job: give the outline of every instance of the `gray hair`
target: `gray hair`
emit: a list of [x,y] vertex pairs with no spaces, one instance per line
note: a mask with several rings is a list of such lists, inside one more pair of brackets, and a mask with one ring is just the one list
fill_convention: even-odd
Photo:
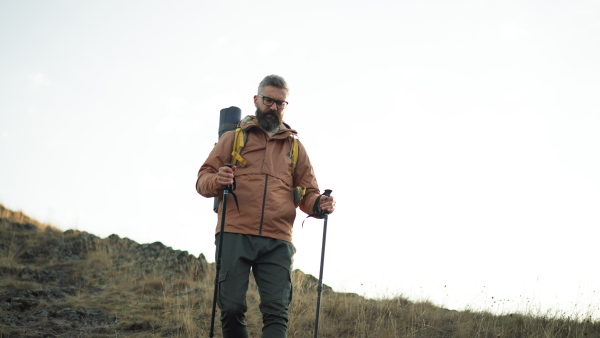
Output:
[[284,78],[278,75],[267,75],[260,83],[258,89],[258,94],[260,94],[263,88],[267,86],[271,86],[279,88],[284,89],[289,93],[289,88],[286,81],[285,82]]

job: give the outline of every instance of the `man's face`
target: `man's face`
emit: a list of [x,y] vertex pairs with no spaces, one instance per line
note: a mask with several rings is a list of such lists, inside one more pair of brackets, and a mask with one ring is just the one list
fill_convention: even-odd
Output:
[[276,102],[269,106],[264,103],[264,97],[270,98],[279,101],[287,101],[288,96],[288,92],[286,89],[269,86],[265,86],[260,93],[263,97],[257,95],[254,96],[254,101],[256,109],[256,116],[260,126],[265,130],[270,131],[277,130],[282,122],[285,108],[278,108]]

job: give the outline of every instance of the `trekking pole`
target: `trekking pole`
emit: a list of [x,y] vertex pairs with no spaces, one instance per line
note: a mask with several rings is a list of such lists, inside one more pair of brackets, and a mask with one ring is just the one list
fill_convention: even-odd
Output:
[[[316,318],[314,334],[314,338],[318,338],[319,323],[320,317],[320,311],[322,287],[323,274],[324,260],[325,251],[326,237],[328,217],[328,212],[324,212],[324,222],[323,233],[322,246],[321,261],[319,277],[318,286],[318,294],[316,314]],[[332,191],[332,190],[326,188],[324,195],[329,197]]]
[[[214,323],[215,319],[216,311],[217,298],[219,289],[219,276],[221,265],[221,258],[222,254],[223,242],[225,223],[226,213],[227,199],[229,192],[229,190],[233,188],[229,185],[224,186],[222,205],[222,211],[220,228],[219,237],[219,242],[217,254],[216,267],[216,273],[214,289],[214,294],[212,306],[212,313],[210,330],[209,335],[210,338],[214,338]],[[227,162],[226,166],[231,168],[233,166]]]

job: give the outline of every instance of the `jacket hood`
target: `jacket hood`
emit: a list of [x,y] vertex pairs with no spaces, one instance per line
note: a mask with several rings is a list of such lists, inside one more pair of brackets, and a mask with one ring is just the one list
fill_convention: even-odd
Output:
[[[254,127],[261,128],[258,124],[255,115],[247,115],[238,123],[238,127],[242,128],[243,130],[247,130]],[[290,134],[298,135],[297,130],[292,129],[287,123],[283,122],[280,126],[280,131],[275,134],[275,136],[282,135],[286,137]]]

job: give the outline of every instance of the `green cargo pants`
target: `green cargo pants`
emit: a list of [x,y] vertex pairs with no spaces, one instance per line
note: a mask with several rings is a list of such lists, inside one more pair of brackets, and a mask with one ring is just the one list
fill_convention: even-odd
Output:
[[[291,275],[293,259],[295,248],[292,243],[280,240],[264,237],[231,233],[225,233],[223,240],[223,247],[219,277],[218,305],[221,311],[222,332],[224,338],[243,338],[248,337],[245,316],[247,310],[246,295],[249,283],[249,274],[251,269],[258,287],[260,298],[260,303],[259,307],[263,317],[262,338],[274,338],[287,337],[288,312],[292,298],[292,288]],[[217,253],[220,233],[216,237]]]

